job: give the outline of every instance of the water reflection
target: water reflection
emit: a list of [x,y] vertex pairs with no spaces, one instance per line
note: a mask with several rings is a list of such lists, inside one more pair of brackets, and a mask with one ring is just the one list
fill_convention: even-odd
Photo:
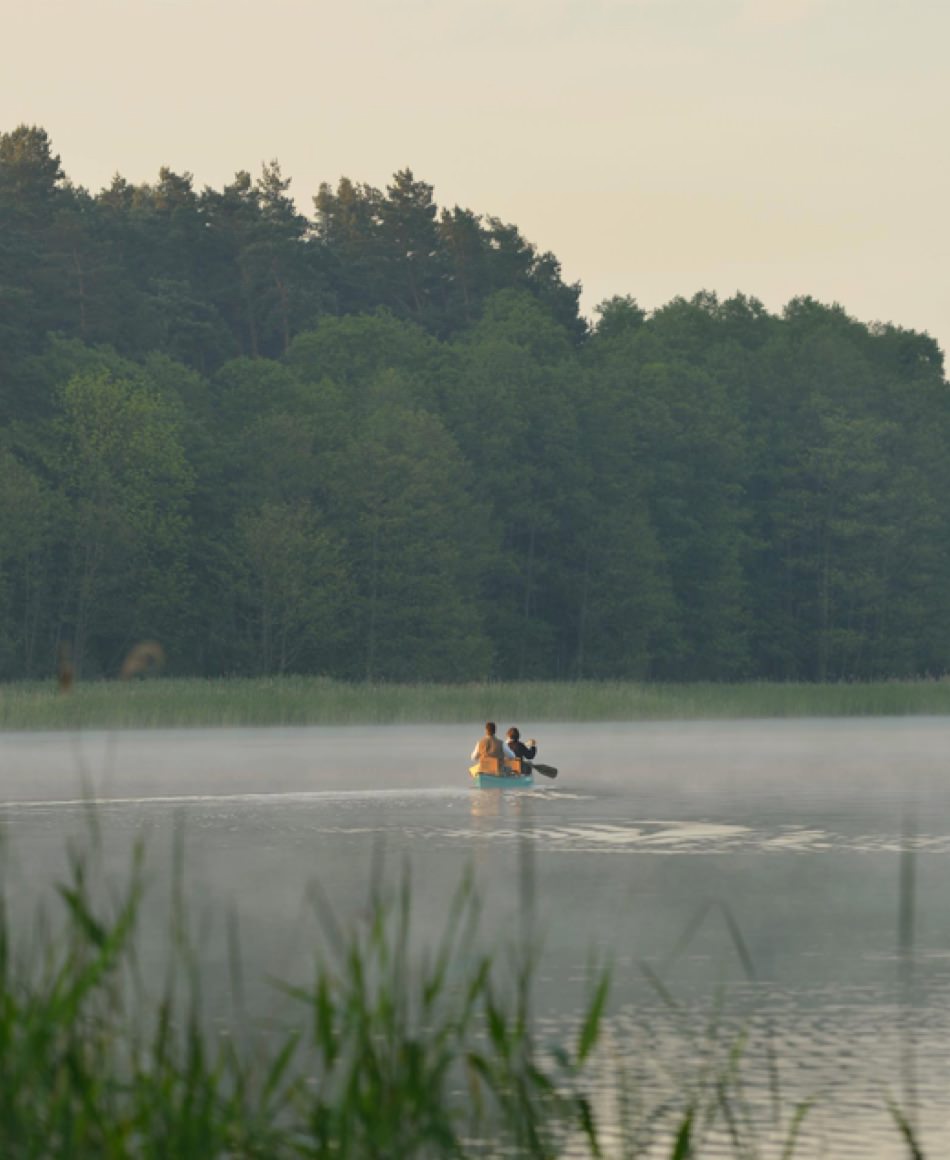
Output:
[[[493,831],[500,820],[520,820],[529,816],[525,808],[525,791],[517,789],[507,790],[488,788],[480,788],[471,790],[471,816],[476,829]],[[492,825],[483,825],[490,820]]]
[[473,789],[471,793],[470,806],[471,816],[476,829],[486,829],[484,823],[500,818],[503,800],[502,790],[494,789]]

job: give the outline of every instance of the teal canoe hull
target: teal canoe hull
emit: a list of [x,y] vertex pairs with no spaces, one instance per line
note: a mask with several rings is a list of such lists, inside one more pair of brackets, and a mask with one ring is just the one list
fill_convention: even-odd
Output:
[[533,784],[533,775],[499,775],[479,773],[471,775],[473,784],[478,788],[493,789],[530,788]]

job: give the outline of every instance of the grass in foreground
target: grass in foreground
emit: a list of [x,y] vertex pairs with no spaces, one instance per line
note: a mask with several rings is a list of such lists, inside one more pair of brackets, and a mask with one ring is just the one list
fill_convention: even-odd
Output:
[[94,728],[331,725],[435,723],[473,723],[490,717],[559,722],[926,715],[950,715],[950,679],[827,684],[749,682],[736,684],[702,683],[677,685],[630,682],[506,682],[459,685],[349,683],[318,677],[204,679],[158,678],[145,680],[80,682],[67,694],[59,693],[54,682],[17,682],[0,685],[0,730],[36,730]]
[[[647,1108],[617,1071],[610,1074],[620,1102],[621,1134],[601,1132],[591,1078],[608,997],[608,975],[600,974],[576,1029],[543,1043],[532,1015],[532,986],[539,954],[527,939],[506,957],[479,949],[479,905],[471,881],[463,878],[439,943],[421,956],[410,944],[411,900],[408,877],[396,891],[373,889],[364,919],[348,929],[341,926],[327,904],[317,899],[325,943],[310,985],[286,990],[298,1004],[299,1020],[254,1036],[243,1026],[222,1027],[202,1014],[195,953],[188,941],[181,880],[175,891],[169,941],[178,949],[166,989],[152,998],[140,976],[135,935],[145,884],[140,850],[125,886],[106,903],[92,886],[88,857],[74,857],[71,876],[57,890],[65,909],[65,929],[23,941],[4,907],[0,912],[0,1155],[17,1160],[129,1160],[173,1157],[177,1160],[461,1160],[505,1156],[536,1160],[609,1156],[697,1160],[712,1145],[716,1155],[790,1159],[797,1154],[808,1104],[773,1112],[774,1144],[764,1145],[742,1080],[746,1046],[741,1038],[720,1040],[715,1026],[675,1098]],[[893,1106],[894,1129],[913,1158],[923,1156],[907,1118]]]
[[[69,918],[65,934],[25,959],[15,951],[6,920],[0,938],[0,1155],[26,1160],[173,1157],[177,1160],[232,1158],[403,1158],[481,1155],[477,1140],[493,1140],[511,1155],[554,1158],[575,1122],[588,1131],[585,1100],[573,1090],[576,1075],[596,1036],[599,1008],[595,1002],[577,1047],[544,1062],[535,1051],[523,1006],[499,998],[491,959],[475,956],[458,982],[449,983],[449,968],[470,942],[472,909],[469,887],[464,887],[435,959],[411,970],[408,945],[408,891],[395,904],[376,899],[365,925],[344,933],[328,920],[336,961],[319,969],[311,986],[293,992],[300,1003],[299,1027],[273,1032],[252,1046],[239,1027],[223,1038],[206,1028],[194,999],[180,1003],[173,984],[153,1003],[136,983],[134,934],[143,885],[138,869],[109,917],[93,904],[83,863],[76,862],[72,880],[58,888]],[[189,956],[184,947],[179,966],[187,972]]]

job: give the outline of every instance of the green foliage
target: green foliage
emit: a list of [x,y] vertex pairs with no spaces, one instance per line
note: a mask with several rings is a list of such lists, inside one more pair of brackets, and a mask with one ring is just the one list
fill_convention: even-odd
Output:
[[118,378],[104,371],[75,375],[64,384],[61,397],[61,417],[56,421],[51,461],[52,471],[69,502],[66,591],[76,662],[83,663],[88,639],[97,635],[103,643],[99,654],[120,657],[138,635],[175,638],[174,624],[185,604],[188,586],[183,554],[188,521],[186,502],[192,479],[177,428],[175,411],[143,381]]
[[249,650],[264,673],[328,669],[339,663],[339,649],[346,640],[349,612],[343,597],[348,585],[340,544],[311,505],[305,501],[295,504],[263,503],[258,509],[242,511],[238,521],[237,553],[245,565],[245,574],[239,582],[253,643]]
[[131,185],[119,176],[96,196],[70,185],[45,131],[24,125],[0,137],[0,676],[50,673],[60,641],[71,641],[86,673],[112,672],[134,639],[160,637],[176,672],[201,675],[295,672],[406,681],[476,678],[711,680],[861,680],[946,673],[950,649],[950,400],[940,351],[928,336],[853,319],[840,307],[797,298],[775,316],[750,296],[677,298],[649,315],[630,296],[609,299],[589,333],[554,256],[537,251],[515,227],[460,207],[439,210],[432,187],[405,168],[382,190],[345,179],[319,188],[312,220],[298,211],[276,160],[220,189],[196,190],[191,175],[163,167],[154,183]]
[[0,524],[0,601],[7,612],[0,629],[0,671],[5,675],[20,672],[31,674],[35,671],[44,616],[43,609],[55,586],[55,547],[62,533],[67,508],[65,502],[11,451],[0,448],[0,509],[6,513]]
[[[69,877],[57,888],[64,912],[55,932],[23,941],[4,907],[0,912],[0,1152],[12,1157],[130,1158],[172,1155],[183,1160],[233,1156],[272,1158],[460,1157],[482,1155],[487,1147],[513,1150],[512,1155],[553,1160],[578,1124],[596,1145],[596,1126],[582,1087],[586,1054],[541,1049],[533,1041],[523,990],[509,989],[498,961],[478,944],[479,903],[469,876],[462,880],[438,944],[423,950],[410,943],[412,912],[408,876],[396,895],[376,884],[365,919],[343,927],[316,893],[330,955],[321,955],[311,984],[286,988],[304,1019],[272,1027],[264,1041],[236,1026],[226,1039],[209,1032],[192,963],[187,914],[179,895],[172,914],[170,977],[192,979],[191,990],[171,982],[156,997],[136,960],[136,933],[145,883],[141,846],[121,892],[105,892],[96,860],[89,851],[73,855]],[[606,984],[600,983],[586,1018],[584,1038],[588,1053],[604,1015]]]
[[323,319],[314,329],[300,334],[291,345],[286,361],[304,381],[317,384],[327,380],[339,385],[345,392],[347,414],[353,419],[373,407],[373,387],[383,378],[396,373],[404,387],[404,401],[433,408],[436,404],[440,355],[440,346],[417,325],[401,322],[385,310],[375,314]]
[[0,134],[0,197],[4,206],[22,213],[40,214],[48,207],[50,198],[55,192],[64,176],[59,156],[53,154],[51,142],[46,131],[38,127],[22,125],[11,132]]
[[348,570],[354,581],[349,600],[358,622],[358,641],[354,654],[360,666],[354,674],[369,679],[455,679],[487,672],[489,644],[482,633],[477,598],[483,522],[478,508],[465,492],[467,466],[437,417],[394,404],[382,405],[354,431],[334,460],[333,478],[328,483],[332,508],[346,532]]

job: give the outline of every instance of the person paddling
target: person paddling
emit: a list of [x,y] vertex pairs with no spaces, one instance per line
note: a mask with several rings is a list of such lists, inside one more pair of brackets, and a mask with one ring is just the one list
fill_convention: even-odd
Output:
[[507,732],[505,745],[514,757],[521,759],[523,768],[525,773],[536,771],[548,777],[553,778],[557,776],[557,768],[534,762],[537,751],[537,743],[535,739],[528,739],[527,743],[521,741],[519,728],[511,727]]
[[527,743],[521,741],[519,728],[511,727],[507,732],[505,744],[514,757],[529,762],[535,757],[537,749],[535,739],[529,739]]

